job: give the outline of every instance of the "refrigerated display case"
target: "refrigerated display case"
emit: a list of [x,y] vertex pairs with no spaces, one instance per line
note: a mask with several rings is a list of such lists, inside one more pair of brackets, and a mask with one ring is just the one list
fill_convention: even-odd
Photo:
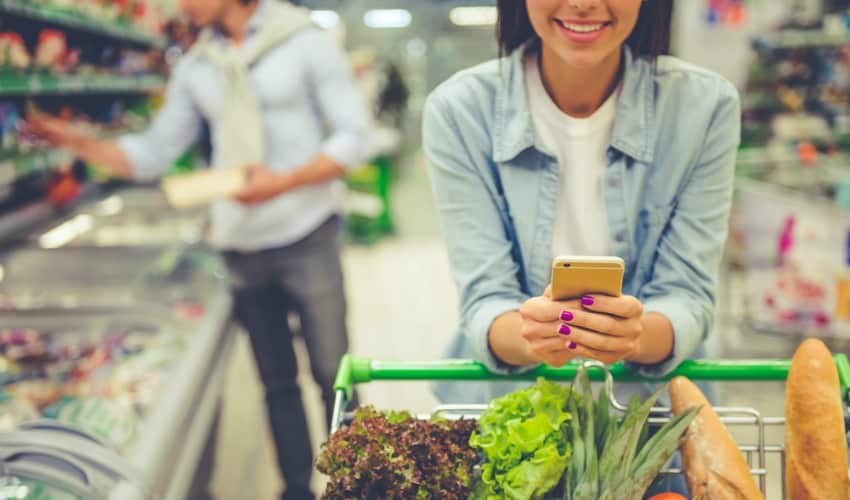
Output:
[[153,493],[144,484],[141,473],[121,455],[109,449],[96,439],[79,431],[45,422],[25,424],[16,431],[3,433],[0,443],[0,462],[3,468],[3,474],[0,478],[0,498],[6,500],[51,499],[98,500],[102,499],[141,500],[152,497]]
[[[110,449],[121,453],[140,474],[144,487],[164,494],[180,467],[181,455],[194,452],[182,437],[192,434],[195,426],[209,428],[220,381],[221,364],[226,361],[230,338],[216,321],[200,322],[169,318],[169,310],[151,306],[126,308],[37,309],[0,312],[0,350],[5,367],[0,392],[0,413],[5,431],[13,430],[23,423],[45,418],[96,437]],[[198,456],[188,456],[189,462],[194,463]]]
[[0,283],[0,308],[10,309],[58,306],[130,305],[140,303],[166,304],[176,309],[198,309],[203,312],[208,295],[225,286],[225,271],[217,255],[201,248],[178,247],[136,246],[92,247],[66,247],[55,249],[31,247],[18,248],[0,256],[0,266],[3,270],[3,279]]
[[[134,188],[107,196],[31,233],[0,255],[0,363],[0,395],[0,426],[46,418],[64,430],[83,431],[124,458],[139,473],[134,481],[117,481],[114,486],[141,483],[140,489],[165,499],[185,498],[217,412],[232,343],[230,319],[231,302],[225,270],[218,254],[200,242],[206,214],[171,211],[156,190]],[[64,450],[53,450],[63,458],[54,463],[60,469],[81,460]],[[34,442],[36,462],[46,453]],[[20,435],[0,433],[0,451],[7,438]],[[122,498],[111,491],[110,498]]]
[[[70,123],[102,131],[102,137],[130,131],[145,123],[163,88],[165,68],[160,52],[167,41],[155,26],[160,9],[154,6],[108,18],[66,8],[68,2],[0,1],[4,30],[27,40],[49,30],[73,58],[39,65],[0,63],[3,144],[0,153],[3,190],[0,211],[0,427],[14,430],[0,433],[0,498],[46,498],[134,498],[122,485],[144,485],[159,499],[184,498],[218,408],[230,346],[230,298],[222,264],[216,253],[203,245],[206,213],[171,211],[155,187],[127,188],[106,179],[96,167],[71,163],[71,157],[19,131],[19,122],[35,111],[59,115]],[[122,460],[139,474],[123,473]],[[64,446],[66,435],[84,439]],[[36,429],[28,428],[45,418],[47,423]]]
[[134,187],[116,192],[83,206],[62,219],[31,233],[28,237],[31,244],[43,247],[70,246],[168,246],[177,244],[192,245],[202,245],[208,221],[208,212],[207,208],[180,210],[175,210],[170,207],[161,191],[148,187]]

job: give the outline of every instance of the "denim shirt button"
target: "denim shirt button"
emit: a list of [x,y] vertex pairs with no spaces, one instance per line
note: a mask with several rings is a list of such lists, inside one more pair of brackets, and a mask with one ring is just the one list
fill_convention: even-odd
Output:
[[626,241],[626,236],[627,236],[625,231],[621,231],[615,234],[615,240],[619,243]]
[[619,188],[621,183],[620,182],[620,178],[618,177],[612,177],[608,179],[608,187],[614,189]]

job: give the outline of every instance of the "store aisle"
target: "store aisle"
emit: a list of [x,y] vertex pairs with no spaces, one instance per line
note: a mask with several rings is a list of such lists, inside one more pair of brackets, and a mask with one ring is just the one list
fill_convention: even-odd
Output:
[[[425,172],[418,167],[408,169],[399,180],[394,191],[398,234],[373,246],[350,246],[345,249],[343,260],[349,304],[349,325],[353,354],[384,360],[437,360],[456,323],[456,293],[449,273],[447,256],[440,235]],[[218,500],[256,499],[272,500],[281,483],[275,464],[270,434],[264,410],[262,389],[245,335],[240,334],[228,376],[213,490]],[[363,402],[387,409],[405,409],[417,412],[429,411],[436,403],[426,383],[386,383],[363,386],[360,395]],[[318,389],[310,379],[306,352],[301,344],[298,351],[304,398],[314,435],[315,449],[324,440],[326,431],[319,403]],[[317,492],[321,481],[317,478]]]

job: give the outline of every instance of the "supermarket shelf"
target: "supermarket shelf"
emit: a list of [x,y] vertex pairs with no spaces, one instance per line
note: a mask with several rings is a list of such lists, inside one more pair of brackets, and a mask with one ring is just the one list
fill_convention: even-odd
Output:
[[[37,149],[23,153],[0,150],[0,189],[10,186],[18,179],[34,173],[50,170],[58,165],[68,164],[74,159],[74,155],[64,150],[48,148],[49,149]],[[139,131],[139,128],[109,130],[98,135],[106,139],[112,139],[128,133]]]
[[850,45],[850,33],[829,33],[817,30],[784,30],[759,37],[759,40],[771,47],[776,48],[782,48],[786,49],[816,47],[827,47],[841,45]]
[[70,10],[45,6],[34,5],[31,0],[0,0],[0,13],[19,16],[60,26],[105,36],[116,39],[159,48],[165,46],[165,37],[157,34],[140,30],[125,24],[105,22]]
[[138,77],[131,77],[114,75],[100,76],[90,76],[74,75],[58,76],[46,74],[8,74],[0,77],[0,96],[31,95],[56,95],[110,93],[146,93],[155,92],[162,89],[165,84],[165,79],[154,75]]
[[70,161],[74,157],[65,151],[54,149],[46,149],[44,150],[36,150],[18,155],[4,158],[0,154],[0,187],[9,185],[17,179],[30,174],[50,169],[53,166]]

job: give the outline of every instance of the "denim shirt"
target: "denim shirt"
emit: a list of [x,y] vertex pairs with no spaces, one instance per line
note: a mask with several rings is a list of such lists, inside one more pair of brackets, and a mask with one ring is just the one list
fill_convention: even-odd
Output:
[[[718,75],[671,57],[660,56],[655,63],[634,56],[624,47],[622,91],[619,97],[603,189],[608,215],[611,249],[626,262],[623,292],[640,298],[647,312],[658,312],[669,318],[674,330],[673,355],[657,365],[631,365],[648,376],[662,376],[696,353],[713,327],[717,274],[727,235],[732,195],[735,157],[740,138],[740,105],[736,88]],[[499,374],[518,369],[500,363],[489,350],[488,331],[496,317],[518,309],[529,296],[541,295],[550,281],[553,228],[560,172],[557,160],[541,148],[529,111],[522,64],[525,47],[508,56],[461,72],[434,90],[425,105],[423,129],[424,150],[429,161],[431,181],[448,247],[451,269],[460,294],[460,327],[447,352],[448,357],[477,359]],[[436,391],[444,401],[484,402],[517,386],[511,383],[467,385],[443,384]],[[504,226],[511,218],[523,262],[517,262]],[[495,166],[503,188],[503,197],[492,171]],[[518,271],[523,271],[527,287],[521,286]]]

